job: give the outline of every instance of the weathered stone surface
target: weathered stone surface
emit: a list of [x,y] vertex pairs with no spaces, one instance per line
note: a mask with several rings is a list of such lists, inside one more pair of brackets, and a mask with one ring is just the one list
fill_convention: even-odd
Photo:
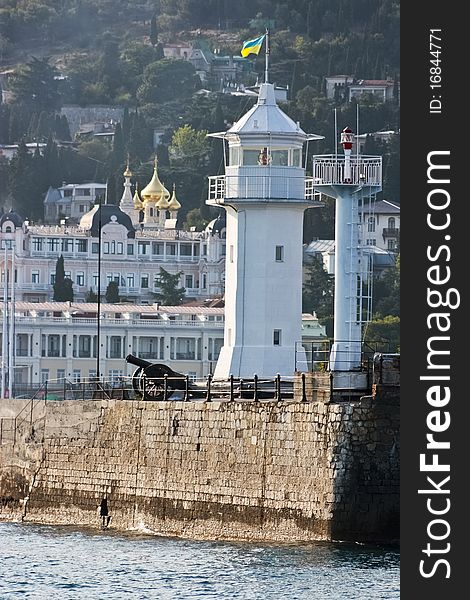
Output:
[[385,400],[377,397],[339,404],[318,402],[144,402],[111,400],[42,402],[16,433],[14,445],[9,437],[0,444],[0,518],[50,523],[98,526],[97,505],[106,494],[114,527],[120,529],[145,529],[161,534],[200,538],[299,541],[326,539],[390,540],[398,538],[399,474],[399,410],[397,397],[388,388]]

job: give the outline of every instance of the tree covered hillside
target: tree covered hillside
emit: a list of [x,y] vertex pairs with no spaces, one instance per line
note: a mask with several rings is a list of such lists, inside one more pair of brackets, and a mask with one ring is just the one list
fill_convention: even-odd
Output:
[[[360,77],[377,78],[392,74],[399,69],[399,2],[395,0],[240,0],[233,2],[224,0],[3,0],[0,10],[0,59],[4,61],[26,42],[29,49],[34,50],[34,45],[46,40],[52,45],[60,41],[67,47],[86,48],[94,44],[97,35],[107,29],[129,35],[136,41],[145,33],[145,24],[155,15],[159,33],[167,41],[183,30],[204,29],[247,32],[262,29],[267,23],[275,31],[286,31],[303,37],[294,48],[282,41],[285,58],[301,58],[306,51],[312,59],[306,64],[314,75],[324,75],[334,71],[343,73],[350,72]],[[303,44],[316,44],[315,48],[308,49]]]
[[[220,141],[200,143],[200,132],[224,130],[250,108],[254,99],[217,93],[213,87],[211,94],[195,93],[204,86],[191,62],[163,58],[163,44],[171,42],[188,42],[239,57],[242,42],[263,32],[268,25],[271,32],[270,79],[278,84],[289,86],[289,101],[282,108],[307,131],[326,136],[324,141],[312,145],[310,152],[331,152],[334,148],[333,112],[336,107],[339,128],[356,123],[356,102],[349,102],[340,94],[328,100],[325,93],[325,75],[347,74],[355,78],[399,80],[399,2],[392,0],[241,0],[234,2],[223,0],[2,0],[0,11],[0,70],[13,71],[8,80],[0,80],[0,85],[6,86],[13,100],[0,105],[0,144],[31,142],[47,143],[46,150],[29,155],[23,144],[10,165],[0,158],[0,205],[20,209],[24,216],[39,221],[42,217],[42,200],[47,189],[64,181],[108,180],[108,201],[118,201],[122,191],[122,175],[128,155],[138,183],[145,186],[151,176],[153,159],[152,132],[155,127],[165,132],[158,148],[160,171],[168,187],[176,183],[183,206],[182,219],[190,213],[191,225],[200,223],[191,210],[201,211],[200,218],[210,218],[209,209],[204,205],[208,175],[222,172]],[[72,148],[63,143],[72,141],[67,121],[60,110],[64,105],[103,105],[120,107],[125,110],[111,146],[95,140],[82,140]],[[360,100],[361,131],[399,130],[399,106],[396,100],[383,103],[369,96]],[[385,169],[384,197],[399,201],[398,135],[385,145],[368,139],[368,153],[383,153]],[[331,211],[312,211],[306,220],[305,240],[331,235]],[[249,57],[250,70],[244,83],[251,84],[264,72],[264,52]]]

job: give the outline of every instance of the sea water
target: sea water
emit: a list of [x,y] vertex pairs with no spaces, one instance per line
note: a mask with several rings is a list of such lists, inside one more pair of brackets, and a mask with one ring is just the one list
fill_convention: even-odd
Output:
[[196,541],[159,537],[133,532],[127,535],[113,531],[87,530],[61,526],[43,526],[14,523],[0,523],[0,600],[21,598],[52,600],[154,599],[169,600],[222,600],[229,599],[252,600],[399,600],[399,553],[397,548],[372,545],[321,542],[296,544],[270,544]]

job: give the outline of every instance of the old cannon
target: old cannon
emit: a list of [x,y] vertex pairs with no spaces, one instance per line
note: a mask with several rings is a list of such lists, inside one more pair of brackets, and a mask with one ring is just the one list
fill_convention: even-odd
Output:
[[180,397],[187,396],[189,383],[186,375],[176,372],[166,365],[159,363],[153,363],[129,354],[125,360],[129,363],[137,367],[132,376],[132,385],[135,392],[145,400],[165,400],[174,395],[176,390],[181,390]]

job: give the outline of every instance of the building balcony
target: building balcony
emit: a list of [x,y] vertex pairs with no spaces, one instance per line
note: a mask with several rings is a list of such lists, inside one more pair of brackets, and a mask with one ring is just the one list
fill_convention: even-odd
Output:
[[[133,328],[137,327],[148,328],[213,328],[219,329],[225,327],[223,321],[196,320],[157,318],[136,318],[132,319],[122,318],[110,318],[103,316],[101,320],[101,327],[118,327],[122,329],[124,327]],[[96,327],[97,321],[96,317],[88,318],[46,317],[47,316],[15,316],[15,322],[18,326],[34,324],[39,327],[46,325],[67,325],[75,328],[80,325]],[[125,314],[125,304],[122,309]]]
[[156,350],[154,351],[139,351],[137,355],[138,355],[139,358],[146,360],[158,360],[159,358],[159,354]]
[[399,231],[401,231],[397,228],[383,228],[382,233],[383,238],[389,237],[394,238],[398,238],[399,236]]
[[350,175],[347,179],[345,176],[345,170],[346,160],[344,156],[330,155],[313,156],[313,173],[314,187],[322,186],[341,185],[381,188],[382,182],[382,157],[361,155],[355,156],[351,156],[349,161],[350,167]]
[[196,357],[195,352],[176,352],[175,355],[175,359],[178,360],[196,360]]
[[[225,200],[235,199],[240,200],[274,201],[278,200],[291,201],[318,201],[320,197],[313,187],[313,178],[303,176],[280,176],[267,174],[261,175],[244,171],[245,175],[226,175],[209,177],[208,202],[214,204],[223,204]],[[259,174],[259,168],[254,171]]]
[[44,291],[49,291],[53,288],[52,284],[42,283],[18,283],[16,287],[20,292],[27,292],[31,291],[35,292]]

